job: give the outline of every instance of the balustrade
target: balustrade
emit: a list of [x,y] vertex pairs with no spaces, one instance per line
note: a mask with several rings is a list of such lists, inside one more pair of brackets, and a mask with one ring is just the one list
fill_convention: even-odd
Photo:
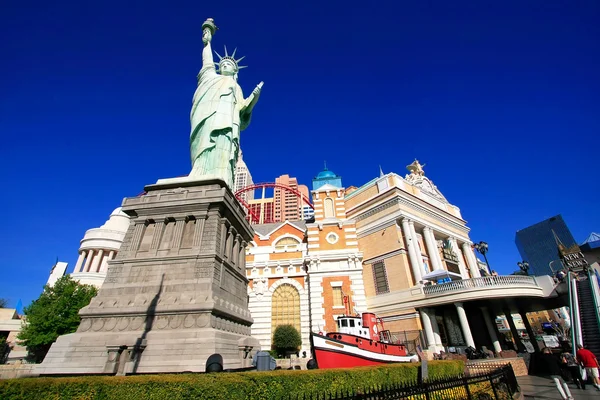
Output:
[[423,287],[423,294],[433,294],[481,288],[505,286],[529,286],[538,287],[538,286],[534,278],[529,276],[488,276],[484,277],[481,277],[469,279],[452,281],[451,282]]

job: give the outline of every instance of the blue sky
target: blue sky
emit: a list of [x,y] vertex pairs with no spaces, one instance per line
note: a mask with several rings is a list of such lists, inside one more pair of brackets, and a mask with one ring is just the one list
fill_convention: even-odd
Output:
[[503,274],[515,270],[519,256],[514,243],[514,231],[561,212],[577,240],[582,242],[592,230],[600,231],[597,170],[600,136],[600,3],[593,1],[448,1],[350,2],[159,2],[149,1],[59,2],[4,2],[0,16],[0,180],[3,186],[0,207],[4,212],[1,225],[0,294],[14,305],[20,297],[25,305],[38,296],[56,257],[74,266],[80,240],[87,229],[101,225],[124,197],[138,195],[146,183],[189,173],[189,111],[201,60],[201,23],[212,16],[220,28],[212,41],[216,49],[237,47],[249,68],[240,71],[240,84],[247,95],[260,80],[266,82],[250,128],[243,132],[241,145],[255,181],[270,181],[286,172],[308,185],[327,159],[328,167],[343,177],[343,184],[361,186],[383,170],[406,174],[405,168],[415,157],[426,164],[426,173],[451,202],[460,207],[475,241],[488,241],[490,266]]

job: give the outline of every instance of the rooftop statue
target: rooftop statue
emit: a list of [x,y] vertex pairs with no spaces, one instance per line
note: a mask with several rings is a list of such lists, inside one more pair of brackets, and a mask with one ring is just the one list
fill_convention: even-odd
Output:
[[424,172],[423,167],[427,164],[420,164],[418,160],[416,158],[415,161],[406,167],[409,172],[414,175],[424,176]]
[[248,98],[243,97],[242,89],[237,82],[238,71],[244,67],[237,64],[245,57],[235,60],[236,49],[230,56],[225,48],[225,55],[221,56],[215,52],[219,58],[219,63],[214,63],[211,45],[212,38],[217,28],[213,19],[209,18],[202,25],[203,32],[202,39],[204,46],[202,54],[202,67],[197,77],[198,85],[193,98],[193,104],[190,115],[191,123],[190,148],[192,165],[192,170],[188,177],[197,178],[218,178],[226,182],[229,187],[233,189],[234,173],[239,151],[240,132],[249,126],[253,109],[258,100],[263,83],[259,83]]

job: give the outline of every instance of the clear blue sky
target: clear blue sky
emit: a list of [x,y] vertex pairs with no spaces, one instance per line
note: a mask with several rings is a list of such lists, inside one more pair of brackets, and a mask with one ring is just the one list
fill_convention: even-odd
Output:
[[516,230],[561,212],[579,242],[591,231],[600,229],[598,161],[600,137],[600,3],[596,1],[401,1],[363,2],[331,1],[279,2],[31,1],[4,1],[0,18],[0,169],[2,222],[0,226],[0,296],[27,304],[39,294],[56,257],[74,266],[80,240],[87,229],[100,226],[124,197],[138,194],[146,183],[189,173],[189,111],[201,60],[201,23],[212,16],[220,28],[213,40],[216,49],[237,47],[249,68],[240,71],[240,84],[247,95],[260,80],[266,81],[250,127],[242,135],[242,149],[255,181],[269,181],[287,172],[307,185],[326,160],[330,169],[343,176],[343,184],[361,186],[383,170],[405,174],[405,168],[415,157],[427,164],[426,172],[450,201],[460,207],[472,231],[471,239],[488,241],[490,265],[503,274],[515,270],[519,256],[513,241]]

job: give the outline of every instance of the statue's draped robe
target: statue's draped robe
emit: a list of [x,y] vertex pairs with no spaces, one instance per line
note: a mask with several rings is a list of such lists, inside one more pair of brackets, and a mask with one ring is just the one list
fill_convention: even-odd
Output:
[[209,176],[222,178],[232,189],[233,185],[235,166],[238,157],[240,132],[249,125],[251,117],[251,111],[247,106],[243,96],[242,90],[233,76],[229,76],[217,74],[214,66],[204,66],[198,76],[198,86],[194,95],[190,118],[191,122],[190,150],[193,168],[189,176]]

